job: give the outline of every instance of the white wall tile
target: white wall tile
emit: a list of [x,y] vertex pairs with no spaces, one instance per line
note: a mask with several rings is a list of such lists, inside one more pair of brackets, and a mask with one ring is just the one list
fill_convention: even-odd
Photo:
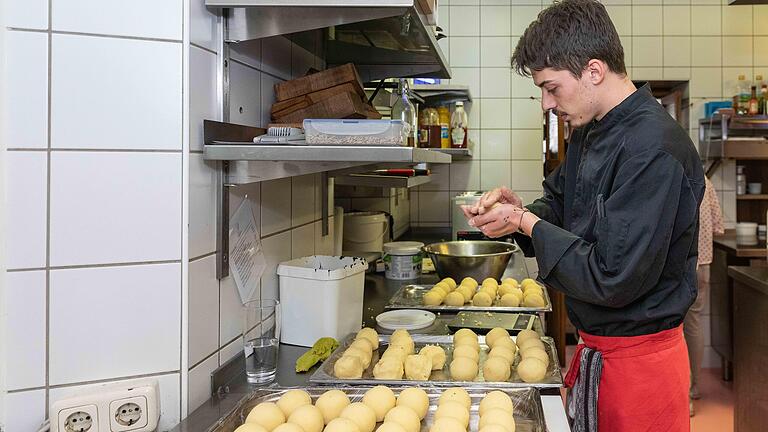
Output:
[[510,88],[511,72],[509,68],[481,68],[481,88],[480,97],[485,98],[509,98],[511,94]]
[[261,280],[261,291],[263,299],[274,299],[279,298],[278,289],[278,277],[276,272],[278,264],[291,259],[292,232],[288,231],[262,240],[262,245],[264,250],[266,262],[266,268]]
[[512,181],[510,163],[509,161],[481,161],[481,173],[480,186],[481,190],[490,190],[502,186],[510,187]]
[[478,67],[480,63],[480,37],[451,37],[450,48],[451,67]]
[[738,77],[743,74],[748,82],[750,82],[752,77],[752,68],[748,66],[743,66],[741,67],[724,67],[721,69],[722,73],[722,90],[723,98],[731,99],[734,94],[736,94],[736,88],[738,84]]
[[663,70],[663,80],[673,80],[690,81],[691,77],[691,67],[664,67]]
[[757,66],[768,66],[768,37],[754,37],[754,64]]
[[624,56],[625,66],[629,67],[632,66],[633,59],[632,55],[633,41],[633,36],[620,36],[621,44],[624,52]]
[[520,160],[536,160],[541,161],[542,159],[543,146],[542,142],[543,138],[541,129],[533,129],[529,130],[511,130],[511,159]]
[[542,189],[541,183],[542,183],[544,177],[543,172],[543,166],[541,161],[511,161],[511,170],[513,174],[512,185],[511,184],[513,190],[538,191]]
[[216,250],[216,178],[217,174],[215,162],[204,160],[201,154],[189,154],[189,255],[192,259]]
[[691,7],[687,5],[682,6],[678,5],[673,6],[664,6],[663,11],[663,18],[664,22],[663,33],[666,36],[672,35],[689,36],[691,33]]
[[746,6],[722,7],[722,35],[752,35],[752,29],[750,23],[752,23],[752,7]]
[[541,10],[541,6],[518,6],[520,7],[515,7],[511,14],[511,34],[517,36],[522,35],[527,28],[537,17]]
[[6,267],[11,269],[18,268],[37,268],[46,266],[47,182],[47,154],[43,152],[28,152],[15,151],[6,153],[6,204],[5,209],[8,227],[6,239]]
[[703,35],[720,35],[722,26],[721,23],[721,6],[705,6],[700,5],[691,8],[691,29],[692,35],[700,36]]
[[315,252],[314,235],[315,237],[314,228],[314,224],[310,223],[309,224],[299,227],[293,229],[291,235],[291,259],[305,257],[313,255]]
[[444,33],[449,36],[450,32],[450,20],[449,3],[444,1],[439,1],[438,12],[437,25],[442,28]]
[[728,36],[722,38],[723,42],[723,66],[752,66],[753,62],[753,54],[752,50],[753,46],[753,37],[740,37]]
[[451,32],[449,35],[450,37],[461,36],[480,36],[480,8],[476,7],[458,6],[450,6],[449,9],[450,21],[455,24],[450,27]]
[[271,121],[271,105],[275,102],[274,85],[283,81],[265,73],[261,73],[261,126],[267,126]]
[[692,37],[692,66],[721,66],[721,37]]
[[512,99],[511,104],[511,127],[514,129],[527,129],[542,128],[543,114],[540,101],[528,99]]
[[608,5],[606,9],[619,35],[632,35],[632,10],[631,6],[612,6]]
[[291,227],[291,209],[292,199],[290,178],[262,182],[261,187],[261,235],[265,236],[281,230],[287,229]]
[[510,99],[483,99],[482,102],[483,108],[481,112],[481,120],[480,125],[483,129],[490,128],[497,128],[506,129],[510,128],[510,124],[511,120],[510,115]]
[[5,308],[7,314],[5,318],[6,325],[5,362],[7,373],[6,386],[10,390],[45,386],[46,365],[46,271],[31,271],[29,272],[14,272],[6,273]]
[[768,5],[753,5],[753,35],[768,35]]
[[511,145],[510,130],[483,130],[481,133],[482,159],[485,160],[489,159],[506,160],[510,159],[511,155]]
[[66,1],[52,1],[52,25],[54,30],[76,32],[182,40],[183,3],[179,0],[135,0],[128,2],[117,0],[70,0]]
[[690,37],[663,37],[664,45],[664,66],[690,66],[691,62],[691,44]]
[[[243,319],[244,315],[243,310],[243,304],[233,278],[230,276],[220,280],[219,315],[219,346],[225,345],[238,336],[242,335]],[[257,288],[255,293],[249,300],[256,300],[260,298],[260,288]]]
[[292,44],[289,39],[280,36],[273,37],[262,39],[262,61],[261,70],[267,73],[280,78],[284,80],[291,79],[292,74],[291,69],[291,56]]
[[632,78],[638,80],[659,80],[663,79],[663,68],[657,67],[634,67],[632,72]]
[[418,198],[419,193],[417,191],[409,190],[410,200],[409,199],[410,205],[410,218],[411,224],[419,221]]
[[211,375],[215,369],[219,366],[218,359],[218,355],[213,355],[189,371],[188,384],[188,412],[191,413],[212,397],[211,384]]
[[107,152],[103,153],[73,152],[54,152],[51,156],[50,261],[53,266],[67,265],[168,260],[181,259],[181,154]]
[[218,27],[218,10],[214,8],[209,10],[205,5],[205,0],[188,0],[190,9],[190,40],[192,44],[196,44],[217,52],[220,31]]
[[[181,149],[182,109],[182,45],[177,43],[54,34],[52,41],[51,145],[55,148],[160,149]],[[82,122],[87,118],[87,126]]]
[[255,69],[236,62],[230,62],[230,122],[244,125],[260,127],[267,126],[262,124],[261,109],[261,98],[260,94],[262,73]]
[[[50,274],[50,316],[49,353],[50,383],[54,385],[178,370],[180,365],[181,279],[179,264],[150,265],[54,270]],[[87,350],[87,367],[85,367],[81,341],[86,341],[92,349]]]
[[293,227],[308,223],[314,220],[315,204],[315,174],[292,177],[291,194],[292,205],[291,212],[291,223]]
[[[450,186],[450,180],[452,164],[435,164],[430,166],[431,173],[430,176],[430,182],[419,187],[419,190],[432,191],[449,190]],[[389,207],[385,210],[391,213],[394,211],[392,203],[390,201]]]
[[691,97],[720,97],[721,95],[722,73],[720,68],[703,68],[695,67],[691,69],[691,81],[689,91]]
[[662,10],[662,6],[632,6],[632,34],[635,36],[656,36],[662,34],[662,27],[663,23]]
[[[142,379],[126,380],[114,381],[117,383],[125,383],[129,385],[138,385],[149,380],[154,380],[158,381],[160,400],[160,418],[157,430],[164,431],[171,429],[180,422],[180,373],[173,373]],[[54,388],[50,390],[49,406],[53,404],[57,400],[78,394],[91,393],[98,393],[100,388],[105,385],[111,385],[112,383],[105,384],[91,384]]]
[[4,427],[7,432],[22,432],[37,431],[40,427],[46,418],[46,390],[34,390],[15,393],[9,393],[5,395],[5,422]]
[[653,36],[651,37],[641,36],[632,38],[632,67],[642,66],[646,67],[657,66],[662,66],[662,38]]
[[219,347],[219,282],[216,276],[216,256],[212,255],[189,263],[188,328],[189,340],[188,355],[189,365],[194,365],[209,355],[215,352]]
[[[6,120],[3,134],[6,148],[46,148],[48,144],[48,38],[46,34],[29,32],[5,31],[6,38],[4,58],[7,65],[23,65],[23,67],[6,67],[4,89],[7,95],[4,99]],[[21,1],[17,0],[8,3],[14,7],[20,7]]]
[[[242,41],[235,44],[230,44],[230,59],[234,61],[253,68],[261,70],[262,66],[262,48],[263,44],[262,39],[256,39],[252,40]],[[290,45],[284,55],[290,56],[291,48]],[[290,58],[288,58],[288,73],[290,73]],[[291,79],[289,75],[287,79]]]
[[509,67],[512,50],[510,37],[482,37],[480,40],[480,48],[481,52],[480,57],[480,67]]
[[4,27],[30,29],[48,29],[48,18],[49,0],[8,0],[3,3],[4,23]]
[[204,142],[203,125],[203,120],[212,120],[221,121],[218,107],[217,70],[217,55],[193,46],[190,49],[189,68],[190,91],[189,102],[189,116],[190,150],[202,150]]
[[509,36],[511,33],[511,12],[509,6],[481,6],[480,11],[480,34],[483,36]]
[[480,75],[481,69],[476,67],[456,67],[451,70],[452,74],[451,85],[467,85],[473,97],[479,97],[481,93],[481,77]]
[[240,337],[223,347],[221,349],[219,353],[219,365],[223,365],[235,356],[239,355],[243,355],[243,339],[244,338]]
[[[314,241],[315,249],[314,253],[317,255],[334,255],[334,240],[336,235],[334,228],[334,217],[329,218],[328,234],[324,236],[322,232],[322,221],[315,222],[313,225],[314,229]],[[337,234],[341,236],[341,233]]]
[[448,192],[438,192],[427,191],[423,192],[419,192],[419,221],[424,222],[450,222],[450,200],[451,194]]
[[541,98],[541,89],[535,85],[532,78],[519,75],[516,71],[511,71],[511,94],[512,98],[529,97]]

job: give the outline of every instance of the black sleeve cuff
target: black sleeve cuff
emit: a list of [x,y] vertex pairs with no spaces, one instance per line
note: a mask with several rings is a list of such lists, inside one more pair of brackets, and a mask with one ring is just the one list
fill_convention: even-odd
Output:
[[531,240],[539,268],[539,275],[541,279],[546,279],[565,253],[579,238],[570,232],[563,229],[544,220],[540,220],[534,226],[530,240]]

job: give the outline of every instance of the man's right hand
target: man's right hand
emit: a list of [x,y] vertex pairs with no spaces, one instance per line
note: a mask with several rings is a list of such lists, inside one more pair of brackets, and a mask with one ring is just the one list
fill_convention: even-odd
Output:
[[511,204],[517,207],[522,207],[522,200],[517,194],[507,187],[499,187],[483,194],[481,198],[475,206],[462,206],[462,210],[467,219],[470,219],[475,216],[484,214],[496,204]]

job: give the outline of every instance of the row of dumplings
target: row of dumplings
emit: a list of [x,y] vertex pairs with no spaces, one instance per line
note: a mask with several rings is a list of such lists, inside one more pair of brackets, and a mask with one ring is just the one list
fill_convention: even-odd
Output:
[[546,303],[542,287],[532,279],[528,278],[519,283],[515,278],[504,279],[500,284],[496,279],[486,278],[480,286],[477,281],[470,277],[465,277],[458,286],[453,278],[448,277],[442,280],[431,288],[423,297],[424,306],[436,306],[444,304],[450,306],[462,306],[470,301],[473,306],[487,307],[495,304],[499,306],[512,307],[524,306],[529,307],[544,307]]

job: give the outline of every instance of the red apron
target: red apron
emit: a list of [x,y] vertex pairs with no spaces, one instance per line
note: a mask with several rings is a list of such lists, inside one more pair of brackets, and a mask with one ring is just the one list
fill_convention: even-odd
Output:
[[631,337],[602,337],[579,332],[584,344],[578,345],[565,379],[565,385],[572,389],[578,376],[581,351],[586,346],[602,353],[602,372],[598,392],[598,427],[600,432],[632,432],[649,431],[690,432],[690,422],[688,401],[690,374],[687,350],[681,325],[679,327],[653,334]]

